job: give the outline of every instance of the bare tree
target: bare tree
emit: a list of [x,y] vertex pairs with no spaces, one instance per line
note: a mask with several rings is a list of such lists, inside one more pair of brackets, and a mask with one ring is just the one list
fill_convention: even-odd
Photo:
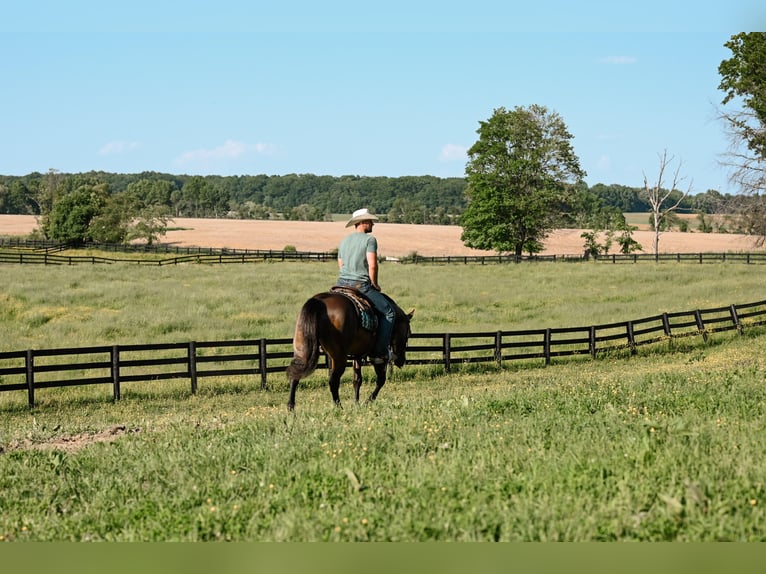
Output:
[[729,171],[729,182],[743,193],[726,202],[726,213],[734,219],[742,232],[755,237],[755,246],[762,247],[766,242],[766,159],[755,150],[754,146],[746,145],[748,134],[758,133],[757,119],[750,109],[732,112],[720,112],[719,119],[723,121],[730,144],[728,151],[721,156],[720,164]]
[[[758,195],[766,191],[766,159],[758,153],[753,146],[747,145],[746,137],[751,133],[758,133],[757,120],[756,116],[748,110],[719,112],[718,118],[724,123],[725,132],[729,140],[729,149],[721,157],[720,164],[730,172],[729,182],[747,195]],[[763,132],[763,126],[759,129]]]
[[675,157],[669,157],[666,149],[659,157],[660,161],[658,177],[655,184],[651,186],[644,172],[644,193],[651,207],[652,219],[654,228],[653,251],[656,257],[659,253],[659,237],[662,224],[669,214],[676,211],[682,201],[691,191],[691,182],[685,192],[678,190],[678,186],[685,178],[680,176],[682,163],[679,159],[678,165],[672,176],[671,185],[667,189],[664,185],[666,174]]

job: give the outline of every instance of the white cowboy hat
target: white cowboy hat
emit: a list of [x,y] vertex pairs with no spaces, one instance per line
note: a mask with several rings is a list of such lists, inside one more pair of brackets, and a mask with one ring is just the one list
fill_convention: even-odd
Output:
[[346,224],[345,227],[349,227],[363,221],[379,221],[378,217],[370,213],[367,208],[363,208],[353,212],[352,217]]

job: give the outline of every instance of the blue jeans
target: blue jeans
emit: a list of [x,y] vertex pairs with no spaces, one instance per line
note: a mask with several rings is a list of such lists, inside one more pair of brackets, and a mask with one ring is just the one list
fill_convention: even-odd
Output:
[[343,286],[356,288],[368,298],[380,315],[377,339],[373,350],[371,354],[374,357],[387,357],[395,316],[395,312],[394,308],[386,296],[372,287],[371,283],[367,282],[360,282],[344,279],[338,279],[337,284]]

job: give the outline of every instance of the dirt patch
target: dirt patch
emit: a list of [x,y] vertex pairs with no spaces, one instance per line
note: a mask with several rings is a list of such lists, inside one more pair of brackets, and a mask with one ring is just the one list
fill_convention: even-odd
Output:
[[[343,222],[314,222],[177,218],[169,223],[171,229],[161,241],[168,244],[184,247],[209,247],[214,248],[279,250],[291,245],[300,251],[326,252],[334,250],[349,230]],[[426,256],[464,256],[494,254],[490,251],[473,250],[465,246],[460,239],[462,228],[455,226],[394,224],[382,223],[375,226],[374,233],[378,239],[380,253],[385,256],[400,257],[415,253]],[[763,251],[766,247],[757,248],[753,236],[734,234],[665,232],[660,235],[659,251],[665,253],[733,252]],[[554,231],[545,242],[542,255],[581,255],[585,245],[579,229],[563,229]],[[0,235],[26,235],[38,227],[35,216],[0,215]],[[640,230],[633,233],[633,238],[641,244],[645,253],[651,253],[653,231]]]
[[29,439],[13,442],[6,448],[0,447],[0,454],[17,450],[58,450],[70,453],[77,452],[90,445],[97,443],[112,442],[118,439],[119,437],[129,433],[137,433],[141,430],[137,428],[130,429],[121,425],[117,425],[103,431],[94,433],[82,433],[74,435],[67,435],[55,437],[43,442],[35,442]]

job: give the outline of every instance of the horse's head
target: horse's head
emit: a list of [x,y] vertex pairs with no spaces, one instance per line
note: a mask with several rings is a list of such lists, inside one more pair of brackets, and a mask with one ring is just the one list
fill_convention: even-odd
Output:
[[414,314],[414,309],[407,314],[397,306],[396,309],[396,317],[391,339],[391,345],[394,356],[394,364],[400,368],[406,363],[406,350],[409,337],[411,334],[410,322]]

